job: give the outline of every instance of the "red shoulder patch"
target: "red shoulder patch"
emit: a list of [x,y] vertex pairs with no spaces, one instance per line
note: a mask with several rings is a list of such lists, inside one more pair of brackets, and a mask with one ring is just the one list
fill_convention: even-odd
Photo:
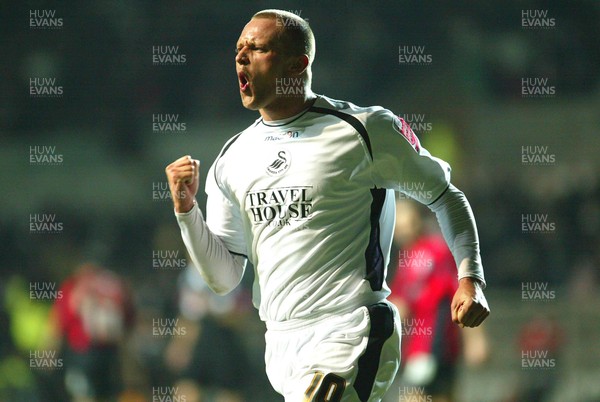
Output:
[[417,152],[421,151],[420,150],[420,144],[418,138],[413,131],[408,123],[402,118],[398,117],[393,119],[393,128],[399,133],[406,138],[406,139]]

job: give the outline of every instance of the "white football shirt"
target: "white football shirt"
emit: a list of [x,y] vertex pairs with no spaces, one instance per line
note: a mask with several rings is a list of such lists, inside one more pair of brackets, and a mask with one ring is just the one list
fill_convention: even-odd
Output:
[[383,300],[390,292],[385,282],[395,218],[394,190],[406,192],[423,203],[430,204],[444,192],[450,181],[450,168],[448,164],[430,155],[420,144],[409,126],[391,112],[378,106],[365,108],[319,96],[312,106],[298,115],[284,121],[265,122],[260,118],[226,144],[209,171],[206,184],[207,200],[207,224],[213,234],[219,237],[230,252],[247,256],[255,268],[254,302],[263,321],[282,321],[353,310]]

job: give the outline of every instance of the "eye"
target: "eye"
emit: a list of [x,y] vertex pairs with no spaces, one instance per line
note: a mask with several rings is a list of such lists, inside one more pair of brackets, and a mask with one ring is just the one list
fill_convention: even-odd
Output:
[[264,53],[262,52],[266,52],[269,50],[265,47],[261,46],[257,46],[253,44],[243,46],[239,45],[234,49],[234,51],[237,55],[244,47],[247,47],[249,51],[254,51]]
[[250,45],[250,50],[260,52],[266,52],[267,50],[267,48],[262,46],[252,45]]

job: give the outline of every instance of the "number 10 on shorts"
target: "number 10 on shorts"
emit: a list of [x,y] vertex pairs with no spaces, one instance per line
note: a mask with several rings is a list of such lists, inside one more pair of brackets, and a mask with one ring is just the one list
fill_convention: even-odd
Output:
[[332,373],[325,375],[321,372],[316,372],[309,386],[305,392],[305,397],[304,402],[340,402],[346,386],[346,382],[344,378]]

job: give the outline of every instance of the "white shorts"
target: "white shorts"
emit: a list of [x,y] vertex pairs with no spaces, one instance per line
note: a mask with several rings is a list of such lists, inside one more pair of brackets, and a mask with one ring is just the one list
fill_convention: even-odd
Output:
[[331,315],[299,325],[300,319],[291,326],[281,325],[269,325],[266,334],[266,352],[265,356],[267,375],[274,389],[285,397],[285,402],[351,402],[380,401],[392,383],[399,366],[400,358],[400,321],[397,310],[391,303],[385,301],[366,307],[361,307],[352,312],[337,316]]

